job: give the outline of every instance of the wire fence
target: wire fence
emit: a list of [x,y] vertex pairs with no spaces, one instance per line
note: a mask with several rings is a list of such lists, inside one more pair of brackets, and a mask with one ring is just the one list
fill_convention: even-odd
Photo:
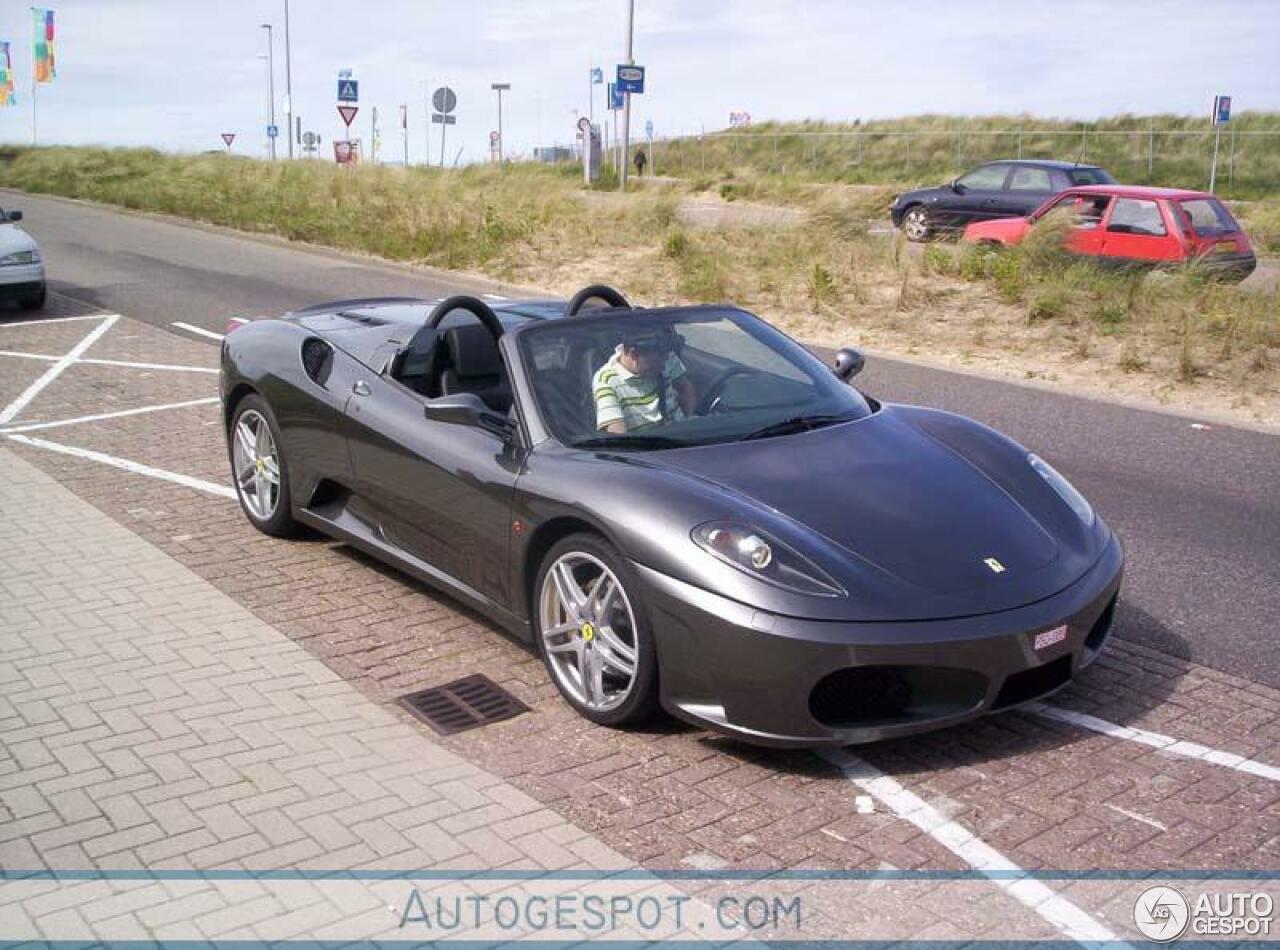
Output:
[[957,175],[985,161],[1014,158],[1049,158],[1103,166],[1122,182],[1207,187],[1216,146],[1218,152],[1216,177],[1219,188],[1248,192],[1280,190],[1280,130],[1226,129],[1222,131],[1147,127],[1129,129],[1041,129],[890,131],[779,131],[755,130],[718,132],[658,140],[652,145],[652,173],[688,177],[721,175],[745,168],[764,174],[801,177],[818,181],[900,182]]

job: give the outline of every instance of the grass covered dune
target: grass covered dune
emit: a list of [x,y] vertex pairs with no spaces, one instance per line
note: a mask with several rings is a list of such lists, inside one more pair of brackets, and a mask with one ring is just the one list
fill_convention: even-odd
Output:
[[[104,202],[403,261],[477,273],[567,294],[592,281],[616,284],[636,300],[651,302],[732,300],[763,315],[802,340],[831,344],[858,343],[886,351],[1109,394],[1129,396],[1197,409],[1213,408],[1280,425],[1280,304],[1275,290],[1251,292],[1209,281],[1194,272],[1154,275],[1106,273],[1057,253],[1050,236],[1002,254],[948,244],[907,247],[901,241],[868,233],[867,218],[880,216],[891,189],[781,184],[759,172],[737,172],[736,183],[755,182],[795,212],[788,218],[708,227],[689,216],[690,206],[725,201],[703,181],[682,181],[644,188],[627,195],[582,189],[578,168],[519,164],[451,169],[368,166],[350,169],[319,161],[271,162],[217,154],[186,156],[139,149],[0,148],[0,186]],[[1256,209],[1274,209],[1275,201],[1257,201]]]

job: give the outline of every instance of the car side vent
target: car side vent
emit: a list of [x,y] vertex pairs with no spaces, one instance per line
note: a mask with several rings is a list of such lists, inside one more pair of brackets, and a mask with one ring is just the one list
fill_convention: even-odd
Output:
[[332,368],[333,358],[333,351],[330,345],[321,339],[313,337],[308,339],[303,343],[301,354],[304,369],[309,377],[322,386],[326,384]]

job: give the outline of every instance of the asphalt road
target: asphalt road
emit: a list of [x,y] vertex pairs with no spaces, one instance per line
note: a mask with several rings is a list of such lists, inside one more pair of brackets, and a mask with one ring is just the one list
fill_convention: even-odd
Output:
[[[860,379],[861,387],[877,398],[930,405],[964,413],[1005,431],[1050,460],[1089,496],[1126,544],[1130,561],[1118,629],[1121,636],[1271,686],[1280,686],[1280,437],[1217,424],[1193,428],[1194,419],[1134,409],[877,357]],[[221,332],[229,316],[269,314],[328,299],[390,293],[435,297],[460,290],[483,290],[477,282],[412,272],[355,257],[318,253],[64,201],[0,192],[0,204],[25,210],[24,227],[40,241],[54,290],[168,329],[175,320]],[[614,281],[625,289],[625,274]]]

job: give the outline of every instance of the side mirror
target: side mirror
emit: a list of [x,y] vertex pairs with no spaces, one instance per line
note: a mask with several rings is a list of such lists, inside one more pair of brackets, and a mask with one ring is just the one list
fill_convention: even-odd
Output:
[[854,348],[842,348],[837,353],[833,370],[836,376],[846,383],[861,372],[865,366],[865,357],[860,351]]
[[8,212],[6,216],[8,221],[13,222],[21,221],[24,216],[22,210],[13,210]]
[[949,183],[949,187],[955,194],[962,194],[965,192],[966,188],[960,181],[958,177]]
[[425,417],[432,421],[476,427],[481,428],[501,438],[509,438],[514,432],[514,426],[508,418],[493,411],[476,394],[464,392],[440,397],[426,401],[424,409]]

